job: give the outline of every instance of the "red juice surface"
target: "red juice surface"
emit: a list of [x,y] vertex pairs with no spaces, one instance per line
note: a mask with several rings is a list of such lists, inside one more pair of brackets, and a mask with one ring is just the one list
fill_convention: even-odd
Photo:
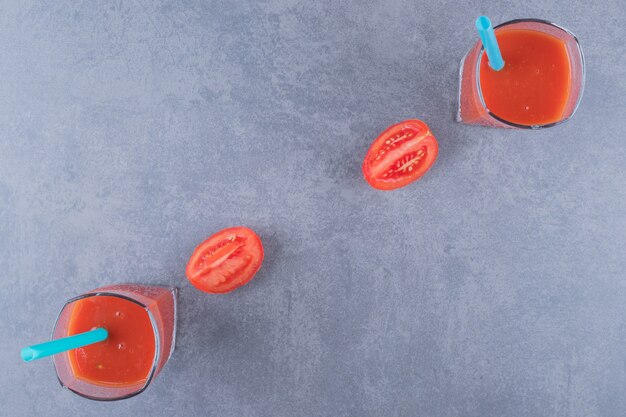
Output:
[[71,367],[75,376],[90,383],[107,386],[117,386],[130,385],[147,380],[153,365],[155,352],[155,337],[148,313],[144,308],[134,302],[119,297],[109,296],[93,296],[75,302],[68,326],[68,334],[71,335],[91,330],[96,327],[106,328],[109,335],[107,340],[70,351],[69,355]]
[[480,84],[486,107],[494,114],[504,120],[521,125],[542,125],[557,122],[562,118],[570,91],[571,80],[569,59],[565,43],[554,36],[533,30],[513,29],[502,29],[495,32],[505,64],[503,70],[495,71],[489,67],[487,56],[483,54],[480,66]]

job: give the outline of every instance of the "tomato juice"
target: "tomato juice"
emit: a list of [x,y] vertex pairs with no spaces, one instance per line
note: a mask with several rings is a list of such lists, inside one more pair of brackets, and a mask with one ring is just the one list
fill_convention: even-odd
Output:
[[497,117],[516,124],[530,126],[551,124],[561,120],[570,94],[571,82],[571,69],[566,44],[555,36],[535,30],[515,29],[502,29],[495,32],[505,65],[501,71],[495,71],[489,66],[486,54],[482,55],[480,66],[480,86],[486,107]]
[[155,335],[148,312],[143,306],[131,300],[117,296],[102,295],[78,300],[73,309],[68,325],[68,335],[85,332],[97,327],[105,328],[109,332],[108,340],[79,348],[69,352],[70,365],[76,378],[98,385],[132,385],[146,381],[149,377],[155,361]]

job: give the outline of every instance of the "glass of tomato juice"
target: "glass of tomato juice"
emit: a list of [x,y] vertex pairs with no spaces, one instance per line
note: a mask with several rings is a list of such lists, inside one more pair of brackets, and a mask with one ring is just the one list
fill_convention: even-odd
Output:
[[457,119],[464,123],[504,128],[537,129],[555,126],[571,118],[580,103],[584,87],[585,69],[583,52],[574,34],[556,24],[537,19],[519,19],[500,24],[494,28],[495,33],[505,65],[503,69],[496,71],[491,68],[482,43],[478,41],[462,60],[460,71],[459,104]]
[[105,341],[75,349],[55,355],[53,359],[56,372],[61,385],[81,396],[96,400],[118,400],[128,398],[141,393],[161,370],[173,352],[175,345],[176,319],[176,288],[126,284],[98,288],[67,301],[57,318],[52,338],[56,339],[73,335],[101,327],[107,329],[109,336]]

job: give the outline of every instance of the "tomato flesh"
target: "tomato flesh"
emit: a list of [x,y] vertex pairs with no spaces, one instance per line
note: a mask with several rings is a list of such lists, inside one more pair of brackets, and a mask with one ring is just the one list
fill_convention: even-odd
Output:
[[208,238],[195,249],[187,265],[186,272],[187,277],[193,286],[202,291],[209,293],[226,293],[246,284],[252,279],[261,266],[264,254],[261,241],[255,232],[248,228],[239,226],[225,229]]
[[435,162],[438,151],[438,144],[427,125],[422,121],[414,119],[401,122],[386,129],[372,144],[367,153],[362,166],[363,174],[366,180],[372,187],[382,190],[390,190],[402,187],[418,179],[426,173]]

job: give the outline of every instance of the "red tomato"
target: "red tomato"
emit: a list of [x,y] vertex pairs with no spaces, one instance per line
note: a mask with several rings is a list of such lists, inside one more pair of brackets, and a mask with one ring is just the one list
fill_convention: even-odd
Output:
[[427,172],[434,163],[438,152],[438,145],[436,140],[425,123],[419,120],[407,120],[387,128],[373,143],[366,154],[362,168],[365,179],[373,187],[380,190],[391,190],[405,186],[418,179]]
[[255,232],[248,228],[239,226],[225,229],[213,235],[199,245],[193,253],[186,267],[186,275],[193,286],[202,291],[209,293],[227,293],[249,282],[260,268],[264,257],[262,242]]

